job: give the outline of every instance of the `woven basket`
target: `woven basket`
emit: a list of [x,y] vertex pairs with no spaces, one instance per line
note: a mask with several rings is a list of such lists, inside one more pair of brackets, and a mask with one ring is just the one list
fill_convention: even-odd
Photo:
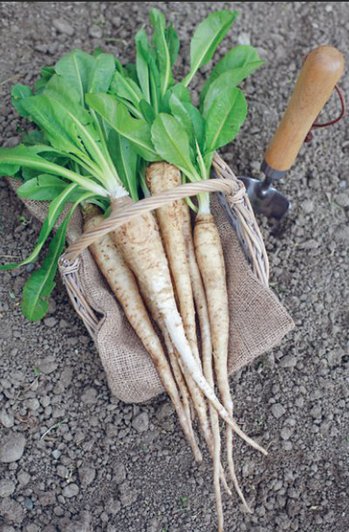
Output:
[[[217,192],[218,200],[212,196],[212,208],[220,234],[226,263],[230,319],[228,372],[233,373],[279,343],[294,326],[292,319],[268,286],[269,268],[267,255],[261,234],[243,184],[217,154],[213,163],[215,178],[206,181],[178,186],[172,190],[114,209],[110,216],[95,230],[82,234],[82,221],[80,213],[76,212],[69,226],[67,236],[70,245],[59,261],[59,270],[74,309],[83,321],[97,348],[112,394],[127,403],[139,403],[148,401],[164,391],[153,363],[130,325],[117,301],[104,280],[87,248],[99,236],[106,234],[129,219],[173,201],[189,196],[194,196],[201,192]],[[43,221],[47,214],[47,205],[43,202],[25,201],[26,206],[34,216]],[[18,181],[10,179],[10,183],[15,190],[18,186]]]

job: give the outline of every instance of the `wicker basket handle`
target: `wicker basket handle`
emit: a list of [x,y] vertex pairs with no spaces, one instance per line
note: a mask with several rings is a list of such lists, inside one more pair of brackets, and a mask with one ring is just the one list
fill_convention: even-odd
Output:
[[218,178],[206,180],[195,183],[189,183],[181,185],[175,188],[141,200],[134,203],[128,196],[117,200],[112,205],[112,211],[109,217],[103,220],[99,226],[84,232],[77,240],[70,245],[60,260],[60,270],[63,275],[69,275],[73,262],[76,266],[78,256],[94,242],[133,218],[156,209],[174,201],[193,196],[203,192],[220,192],[225,195],[229,209],[239,228],[239,237],[254,272],[264,285],[268,285],[269,269],[267,256],[262,238],[243,184],[233,173],[220,157],[216,155],[214,161],[214,167]]

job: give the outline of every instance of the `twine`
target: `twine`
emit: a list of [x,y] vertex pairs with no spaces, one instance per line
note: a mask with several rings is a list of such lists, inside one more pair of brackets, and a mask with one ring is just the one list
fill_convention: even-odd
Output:
[[112,204],[112,211],[108,218],[104,219],[98,226],[83,233],[79,239],[70,245],[65,254],[65,258],[70,261],[74,260],[87,248],[94,242],[124,224],[136,217],[178,200],[198,195],[200,193],[209,193],[219,191],[231,196],[231,202],[235,203],[241,200],[245,192],[243,184],[238,184],[221,178],[205,180],[195,183],[188,183],[146,198],[133,203],[129,197],[125,197],[115,200]]

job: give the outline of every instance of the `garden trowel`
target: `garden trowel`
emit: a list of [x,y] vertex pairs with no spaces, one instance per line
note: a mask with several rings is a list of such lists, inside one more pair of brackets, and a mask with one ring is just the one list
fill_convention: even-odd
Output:
[[283,177],[293,164],[307,135],[311,129],[318,115],[330,97],[344,70],[344,57],[336,48],[325,45],[313,50],[307,57],[303,65],[287,107],[280,124],[265,153],[261,169],[265,176],[264,181],[250,177],[238,177],[243,181],[255,212],[262,214],[269,218],[280,219],[285,215],[289,208],[290,202],[284,195],[272,186],[274,181],[278,181]]

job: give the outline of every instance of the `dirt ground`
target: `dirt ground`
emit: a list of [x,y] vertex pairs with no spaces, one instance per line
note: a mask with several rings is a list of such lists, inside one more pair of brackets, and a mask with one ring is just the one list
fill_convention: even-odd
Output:
[[[22,317],[19,307],[21,289],[30,267],[0,275],[0,532],[106,531],[111,532],[212,532],[216,525],[209,457],[197,468],[166,396],[145,405],[126,405],[110,396],[100,361],[85,328],[73,312],[61,282],[57,283],[48,318],[39,323],[29,323]],[[292,315],[297,327],[279,346],[231,378],[237,417],[246,432],[262,441],[270,451],[266,459],[237,441],[236,463],[239,478],[254,514],[245,515],[236,496],[231,499],[224,494],[226,532],[300,531],[305,532],[346,532],[349,528],[348,496],[349,390],[348,383],[349,271],[348,256],[349,236],[349,131],[346,119],[329,129],[318,131],[312,143],[303,148],[296,164],[278,187],[292,200],[292,209],[280,228],[271,228],[261,221],[271,264],[271,286]],[[18,120],[10,107],[9,90],[14,81],[32,82],[42,66],[53,63],[63,53],[76,46],[90,51],[98,46],[121,55],[122,61],[133,57],[134,50],[128,38],[146,21],[149,7],[157,5],[174,21],[186,46],[194,26],[213,8],[234,7],[241,13],[228,39],[230,45],[249,42],[258,47],[267,64],[244,85],[249,101],[249,118],[236,143],[224,154],[237,173],[258,175],[263,153],[284,108],[305,55],[318,44],[331,43],[348,54],[349,8],[348,2],[200,2],[0,2],[0,36],[1,146],[18,143]],[[24,256],[32,249],[39,226],[4,182],[0,182],[0,260]],[[345,75],[341,85],[349,95],[349,77]],[[334,100],[325,115],[337,112]]]

